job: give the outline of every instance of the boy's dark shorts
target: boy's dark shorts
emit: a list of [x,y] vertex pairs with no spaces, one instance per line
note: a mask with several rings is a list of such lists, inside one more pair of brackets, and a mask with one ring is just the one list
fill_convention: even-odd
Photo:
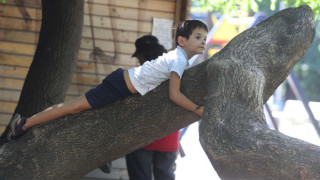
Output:
[[132,94],[129,90],[124,79],[124,73],[123,75],[124,70],[120,68],[117,69],[110,74],[104,79],[103,80],[101,84],[85,93],[85,96],[87,100],[93,109],[94,108],[101,107],[109,103],[116,101],[116,100],[125,98],[131,95]]

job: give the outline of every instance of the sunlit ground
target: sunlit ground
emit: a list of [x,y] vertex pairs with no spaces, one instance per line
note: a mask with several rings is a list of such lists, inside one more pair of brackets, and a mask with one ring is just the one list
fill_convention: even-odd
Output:
[[199,140],[198,126],[198,122],[191,124],[180,142],[185,153],[184,157],[179,156],[177,160],[176,159],[177,168],[175,172],[176,176],[176,180],[218,180],[220,179],[213,168],[201,146]]
[[[275,112],[274,115],[275,116],[279,119],[279,131],[289,136],[297,138],[317,145],[320,145],[320,138],[317,133],[309,118],[307,113],[303,105],[300,101],[292,100],[288,100],[285,104],[282,112]],[[320,102],[310,102],[309,105],[312,112],[319,125],[320,115]]]

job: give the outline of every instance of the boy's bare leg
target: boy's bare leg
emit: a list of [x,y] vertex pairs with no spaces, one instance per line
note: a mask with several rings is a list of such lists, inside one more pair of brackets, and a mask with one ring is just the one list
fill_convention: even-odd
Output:
[[[56,119],[65,115],[77,113],[87,109],[90,109],[91,107],[86,98],[83,94],[82,96],[79,97],[59,104],[54,105],[48,108],[43,111],[38,113],[27,119],[26,123],[25,124],[22,128],[25,130],[37,124],[38,124],[52,120]],[[19,121],[16,123],[19,124]]]

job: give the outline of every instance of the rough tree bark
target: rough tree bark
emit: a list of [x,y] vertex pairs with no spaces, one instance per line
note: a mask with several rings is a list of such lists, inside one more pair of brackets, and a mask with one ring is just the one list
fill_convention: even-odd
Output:
[[60,102],[64,100],[66,92],[69,86],[73,73],[81,41],[82,28],[83,24],[84,0],[71,0],[67,1],[61,0],[42,0],[42,20],[40,34],[38,43],[34,58],[24,84],[16,111],[21,113],[23,112],[25,116],[30,116],[49,106]]
[[[314,34],[313,14],[308,7],[301,7],[296,9],[288,9],[280,12],[259,25],[239,35],[223,50],[208,61],[186,71],[182,80],[182,91],[196,103],[202,104],[206,101],[205,114],[201,127],[201,141],[213,165],[222,179],[300,179],[304,176],[314,178],[319,175],[319,157],[320,147],[288,137],[267,128],[262,110],[262,105],[289,73],[293,66],[301,57],[311,44]],[[107,161],[116,159],[157,139],[198,120],[198,117],[171,102],[168,97],[168,82],[166,82],[145,96],[134,95],[101,108],[86,111],[75,115],[69,116],[32,128],[26,136],[6,144],[0,147],[0,179],[78,179],[91,170],[102,165]]]
[[312,43],[315,33],[315,26],[312,11],[307,5],[302,7],[286,9],[274,15],[267,20],[235,37],[223,50],[213,56],[207,67],[208,79],[208,98],[205,105],[205,114],[200,127],[200,141],[216,171],[222,179],[277,179],[281,180],[302,179],[320,179],[320,148],[316,146],[297,139],[291,138],[268,128],[263,111],[263,105],[278,86],[288,75],[296,63],[304,54]]
[[[28,117],[54,104],[62,102],[71,80],[80,45],[83,21],[83,16],[84,0],[72,0],[68,1],[60,0],[42,0],[42,20],[39,39],[34,57],[22,89],[18,104],[15,111]],[[3,137],[8,133],[8,128],[3,132],[0,144],[7,140]]]

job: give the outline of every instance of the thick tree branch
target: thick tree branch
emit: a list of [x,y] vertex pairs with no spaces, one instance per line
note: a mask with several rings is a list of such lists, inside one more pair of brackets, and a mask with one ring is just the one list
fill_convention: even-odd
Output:
[[200,127],[201,142],[212,164],[222,179],[320,179],[320,147],[289,137],[268,128],[263,111],[263,105],[278,86],[288,75],[296,63],[304,54],[312,43],[315,33],[315,26],[312,11],[308,6],[302,6],[298,8],[289,8],[274,15],[265,21],[235,37],[224,49],[212,57],[213,60],[209,62],[207,69],[209,78],[208,85],[209,94],[205,107],[204,117]]
[[[199,117],[193,113],[187,111],[170,101],[168,95],[168,82],[166,82],[158,88],[144,96],[134,95],[124,100],[116,102],[99,109],[89,110],[72,116],[68,116],[45,124],[34,127],[27,135],[16,141],[3,145],[0,149],[0,178],[11,179],[21,178],[26,179],[78,179],[87,173],[109,161],[116,159],[170,133],[184,127],[189,124],[199,120]],[[206,74],[204,70],[207,63],[204,63],[185,72],[183,83],[182,91],[195,102],[199,104],[204,104],[204,98],[207,92],[206,85]]]

